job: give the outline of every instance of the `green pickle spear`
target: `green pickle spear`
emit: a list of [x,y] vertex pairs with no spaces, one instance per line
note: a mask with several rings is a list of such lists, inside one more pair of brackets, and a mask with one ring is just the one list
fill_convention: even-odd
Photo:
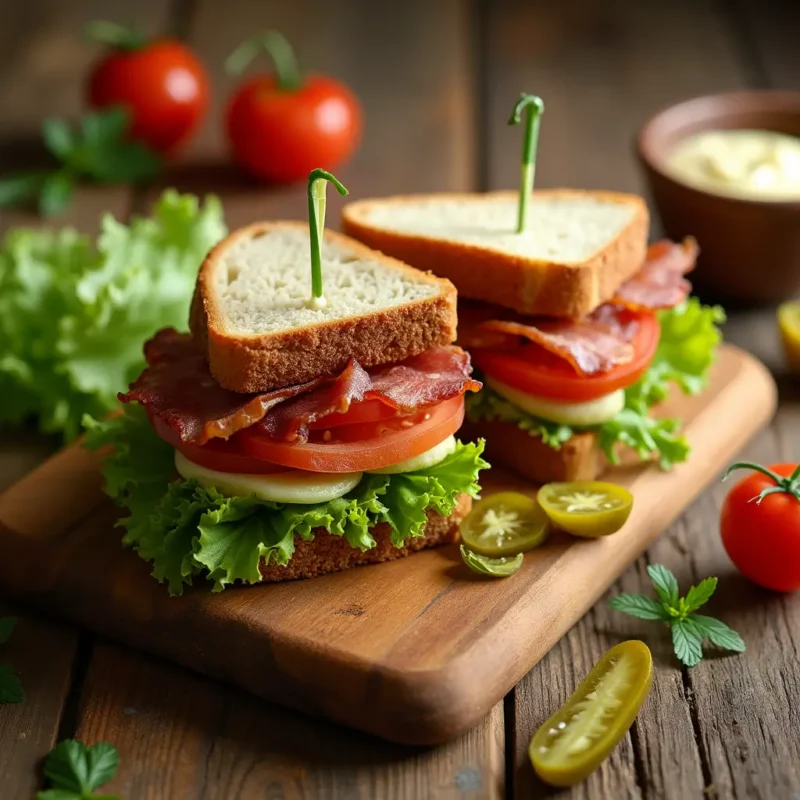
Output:
[[477,502],[461,524],[460,529],[462,541],[472,552],[493,558],[515,556],[541,545],[549,534],[550,525],[547,517],[535,499],[516,492],[500,492],[484,498]]
[[516,573],[522,565],[524,554],[520,553],[514,557],[502,557],[494,558],[485,556],[470,550],[462,544],[460,548],[462,560],[474,572],[495,577],[507,577]]
[[640,641],[632,640],[617,645],[606,652],[562,708],[546,721],[535,733],[529,746],[529,755],[535,771],[543,781],[555,786],[570,786],[583,780],[603,762],[630,728],[652,686],[653,674],[652,656],[646,645]]
[[612,534],[621,529],[627,520],[633,505],[633,496],[627,489],[615,484],[596,481],[577,481],[565,483],[549,483],[541,487],[537,496],[538,502],[552,523],[557,527],[575,536],[587,538],[596,538]]

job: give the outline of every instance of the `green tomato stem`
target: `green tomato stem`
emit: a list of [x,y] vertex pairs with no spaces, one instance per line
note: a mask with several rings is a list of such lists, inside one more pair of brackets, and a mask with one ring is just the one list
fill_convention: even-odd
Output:
[[328,181],[333,184],[341,196],[346,196],[349,192],[339,180],[328,171],[318,168],[310,173],[308,180],[308,206],[311,253],[312,297],[321,300],[323,296],[323,289],[321,259],[321,246],[323,239],[323,235],[326,207],[326,190]]
[[271,30],[259,34],[243,42],[230,54],[225,63],[225,68],[228,74],[236,76],[241,75],[254,58],[262,52],[266,52],[272,59],[275,69],[277,80],[277,88],[281,91],[294,91],[301,87],[303,79],[295,53],[289,41],[278,31]]
[[142,32],[108,21],[96,20],[89,23],[86,28],[86,35],[91,40],[124,51],[133,51],[143,48],[147,43],[147,38]]
[[750,462],[736,462],[727,468],[721,480],[726,480],[735,469],[748,469],[756,471],[766,476],[775,482],[775,486],[764,490],[758,495],[750,499],[758,504],[768,495],[778,493],[792,494],[800,503],[800,465],[794,470],[791,476],[785,477],[779,475],[768,467]]
[[533,193],[535,174],[535,165],[541,116],[544,112],[544,103],[540,97],[533,95],[522,93],[514,108],[508,121],[508,125],[515,125],[520,123],[523,111],[525,111],[525,129],[522,152],[520,193],[518,209],[517,232],[521,233],[525,231],[527,224],[527,212],[529,196]]

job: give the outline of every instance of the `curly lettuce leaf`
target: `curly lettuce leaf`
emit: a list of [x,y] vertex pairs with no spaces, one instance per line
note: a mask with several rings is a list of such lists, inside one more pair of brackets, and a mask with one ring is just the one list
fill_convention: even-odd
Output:
[[642,459],[657,458],[661,467],[667,469],[687,458],[690,450],[688,443],[679,433],[680,421],[675,419],[653,418],[648,415],[651,407],[666,398],[671,384],[676,384],[685,394],[698,394],[706,385],[709,370],[714,361],[716,349],[722,338],[718,325],[726,318],[720,306],[705,307],[695,298],[689,298],[684,304],[659,312],[661,336],[658,348],[650,367],[638,382],[625,390],[625,408],[612,420],[599,426],[577,427],[546,421],[529,414],[502,397],[485,385],[481,391],[467,398],[467,414],[472,419],[500,420],[511,423],[556,450],[577,431],[595,431],[600,446],[611,463],[619,463],[618,446],[623,445],[633,449]]
[[167,190],[159,199],[150,218],[133,218],[128,226],[106,214],[97,243],[70,228],[54,231],[21,228],[8,231],[0,248],[0,423],[17,424],[30,417],[36,417],[43,432],[59,432],[68,440],[78,435],[83,414],[101,417],[116,407],[116,394],[132,381],[143,366],[142,342],[163,326],[185,328],[198,266],[210,248],[226,234],[220,202],[211,196],[202,208],[196,197]]
[[174,472],[173,449],[156,436],[140,406],[130,406],[121,415],[101,421],[86,417],[86,447],[93,449],[112,447],[104,462],[105,491],[130,513],[119,522],[125,529],[123,543],[134,548],[142,558],[153,563],[153,576],[167,584],[171,594],[177,595],[200,574],[212,580],[215,592],[238,580],[249,584],[260,581],[259,563],[262,558],[269,564],[287,565],[294,552],[295,537],[311,541],[314,529],[323,528],[333,535],[344,536],[351,546],[365,551],[376,545],[369,529],[384,521],[391,526],[391,541],[399,547],[406,538],[423,534],[428,508],[448,516],[455,508],[461,493],[478,496],[477,472],[489,466],[481,457],[483,443],[459,444],[453,454],[431,468],[398,475],[365,474],[360,483],[344,497],[314,505],[286,504],[260,500],[254,497],[229,497],[190,480],[171,481]]

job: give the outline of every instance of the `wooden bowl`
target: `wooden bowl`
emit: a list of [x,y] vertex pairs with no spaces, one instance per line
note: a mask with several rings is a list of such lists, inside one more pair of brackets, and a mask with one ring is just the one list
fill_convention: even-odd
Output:
[[733,198],[690,186],[671,176],[667,166],[668,155],[681,139],[708,129],[766,129],[800,136],[800,92],[768,91],[750,91],[698,97],[662,110],[646,122],[638,134],[638,155],[664,228],[669,237],[677,240],[692,234],[699,242],[701,254],[693,280],[701,294],[742,306],[773,304],[792,297],[800,291],[800,201],[769,201]]

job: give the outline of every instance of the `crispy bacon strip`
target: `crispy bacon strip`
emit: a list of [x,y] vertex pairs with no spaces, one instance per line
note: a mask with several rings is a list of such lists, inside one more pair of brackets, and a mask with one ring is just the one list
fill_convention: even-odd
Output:
[[464,344],[469,347],[500,347],[515,343],[522,338],[538,345],[570,363],[580,375],[591,375],[606,371],[618,365],[629,363],[634,355],[633,343],[638,325],[624,310],[605,304],[587,317],[580,320],[557,320],[542,318],[521,318],[502,320],[492,320],[478,324],[474,330],[464,333]]
[[224,389],[211,377],[206,360],[189,335],[165,328],[144,345],[148,366],[126,393],[119,393],[122,403],[138,402],[155,418],[169,425],[186,444],[201,445],[213,438],[226,438],[259,422],[269,435],[288,441],[302,442],[308,439],[309,425],[331,413],[345,413],[353,403],[375,398],[405,414],[420,410],[464,393],[479,390],[482,384],[470,378],[470,357],[460,348],[451,346],[428,351],[398,364],[365,370],[354,360],[337,376],[324,376],[314,381],[259,394],[241,394]]
[[470,377],[471,369],[469,355],[458,347],[450,346],[427,351],[397,364],[372,368],[365,370],[353,360],[341,375],[329,386],[323,386],[283,404],[267,415],[261,424],[262,430],[273,438],[291,441],[306,441],[312,423],[332,413],[347,412],[351,403],[375,399],[403,413],[412,413],[458,396],[467,391],[479,391],[481,384]]
[[688,236],[682,243],[677,244],[667,240],[660,241],[650,246],[644,266],[638,273],[620,286],[611,303],[634,310],[652,310],[672,307],[684,301],[691,290],[691,284],[683,276],[694,268],[699,249],[696,241]]
[[198,445],[217,437],[225,438],[261,420],[271,408],[285,400],[312,389],[319,385],[322,379],[269,392],[254,394],[242,394],[223,389],[211,376],[204,356],[196,347],[188,334],[182,334],[172,329],[165,329],[158,332],[145,346],[145,357],[149,365],[131,386],[128,392],[118,394],[123,403],[137,402],[146,408],[150,415],[164,422],[175,431],[184,443]]

